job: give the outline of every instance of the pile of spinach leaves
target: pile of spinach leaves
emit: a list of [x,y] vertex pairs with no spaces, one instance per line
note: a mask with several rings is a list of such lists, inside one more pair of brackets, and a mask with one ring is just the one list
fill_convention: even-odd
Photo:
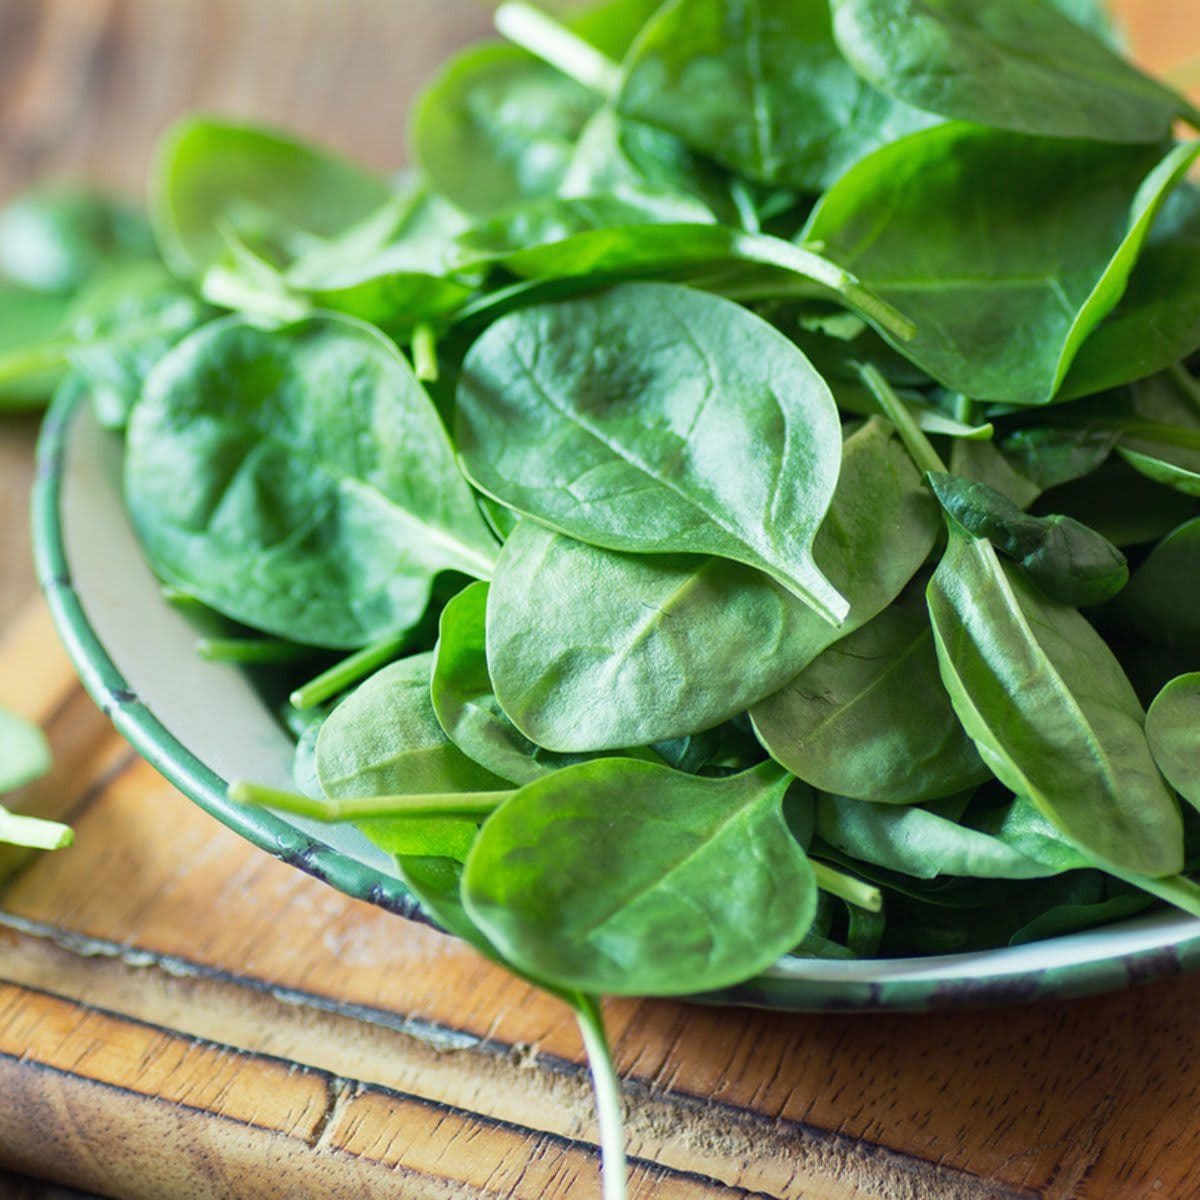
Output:
[[296,791],[234,784],[235,799],[356,825],[389,853],[433,920],[576,1008],[596,1068],[611,1197],[622,1195],[620,1105],[595,996],[717,994],[792,956],[916,955],[991,948],[1084,929],[1163,901],[1200,915],[1200,609],[1200,189],[1188,181],[1200,144],[1172,136],[1200,119],[1192,103],[1128,64],[1092,0],[609,0],[562,23],[520,2],[497,12],[506,41],[467,49],[440,72],[412,116],[413,170],[392,181],[279,133],[199,116],[168,133],[151,174],[150,214],[159,262],[114,224],[67,219],[35,196],[0,216],[0,303],[33,326],[0,342],[0,387],[25,395],[58,371],[126,438],[125,484],[131,518],[170,599],[224,628],[201,642],[205,655],[292,673]]

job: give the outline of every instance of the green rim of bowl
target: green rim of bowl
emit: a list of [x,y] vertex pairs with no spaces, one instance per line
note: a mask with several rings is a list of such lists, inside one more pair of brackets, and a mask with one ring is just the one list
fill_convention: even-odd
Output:
[[[134,749],[190,800],[252,844],[344,893],[411,920],[433,924],[404,884],[323,844],[266,811],[236,805],[226,796],[226,782],[186,749],[137,697],[98,637],[73,586],[64,546],[61,504],[68,427],[88,399],[77,389],[65,386],[53,402],[42,426],[32,507],[34,551],[39,580],[61,638],[86,690]],[[1200,921],[1147,940],[1151,943],[1118,954],[1101,950],[1102,939],[1068,951],[1070,937],[1039,942],[1041,965],[1012,965],[1010,951],[1002,950],[929,958],[847,963],[785,959],[756,980],[695,1000],[799,1011],[838,1011],[923,1010],[988,1005],[1093,994],[1200,967]],[[1138,925],[1133,922],[1113,928],[1113,934]]]

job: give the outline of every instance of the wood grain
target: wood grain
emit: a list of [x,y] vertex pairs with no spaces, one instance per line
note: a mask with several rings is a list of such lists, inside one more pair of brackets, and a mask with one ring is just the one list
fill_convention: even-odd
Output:
[[[167,1200],[214,1197],[499,1197],[544,1200],[597,1194],[596,1129],[578,1038],[569,1014],[451,940],[343,897],[254,850],[192,806],[131,754],[80,691],[33,592],[25,523],[34,421],[18,418],[0,430],[0,700],[42,722],[57,752],[55,776],[16,798],[20,808],[70,817],[80,835],[72,850],[46,858],[0,855],[0,1167],[111,1196]],[[1089,1001],[927,1017],[796,1017],[628,1000],[606,1006],[626,1091],[636,1197],[675,1200],[1016,1200],[1187,1200],[1199,1196],[1199,979],[1181,978]],[[405,108],[430,66],[487,24],[483,5],[460,0],[0,0],[0,197],[36,178],[86,177],[136,193],[155,136],[174,115],[194,105],[284,123],[386,169],[402,160]],[[1178,67],[1200,55],[1200,13],[1178,0],[1134,0],[1122,6],[1137,51],[1161,68]],[[0,1197],[58,1196],[0,1173]]]

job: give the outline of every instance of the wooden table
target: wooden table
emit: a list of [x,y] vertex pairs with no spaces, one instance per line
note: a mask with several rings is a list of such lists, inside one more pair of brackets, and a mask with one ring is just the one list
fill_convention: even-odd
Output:
[[[548,1200],[597,1194],[596,1132],[580,1046],[569,1014],[448,939],[349,900],[254,850],[189,804],[129,752],[81,692],[34,595],[25,524],[34,421],[4,420],[0,441],[0,700],[43,722],[57,752],[55,775],[20,798],[24,808],[69,817],[79,834],[73,850],[35,859],[0,858],[0,1198],[68,1196],[18,1175],[130,1200],[215,1200],[480,1197]],[[1016,1200],[1181,1200],[1200,1196],[1200,976],[1086,1001],[926,1017],[791,1017],[654,1002],[612,1002],[607,1011],[626,1088],[636,1197],[669,1200]],[[400,157],[405,104],[431,63],[486,24],[486,12],[463,0],[0,0],[0,196],[42,175],[82,175],[119,187],[136,187],[155,133],[177,112],[198,104],[288,123],[386,167]],[[1138,52],[1163,68],[1200,53],[1200,17],[1190,0],[1125,4]]]

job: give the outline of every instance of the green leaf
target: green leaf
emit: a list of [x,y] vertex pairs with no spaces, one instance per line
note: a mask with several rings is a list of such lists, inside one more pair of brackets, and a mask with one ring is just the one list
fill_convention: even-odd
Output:
[[989,768],[1012,792],[1029,797],[1061,833],[1106,865],[1131,873],[1160,877],[1177,873],[1182,865],[1182,826],[1177,804],[1154,766],[1143,730],[1144,714],[1129,682],[1105,642],[1077,611],[1045,601],[1013,570],[1002,567],[992,546],[952,526],[947,551],[930,585],[928,599],[943,680],[956,712]]
[[975,399],[1024,406],[1043,405],[1053,400],[1084,340],[1120,299],[1157,211],[1200,152],[1200,143],[1173,148],[1164,159],[1161,146],[1121,146],[1028,137],[954,123],[919,133],[884,148],[852,169],[827,193],[810,219],[803,237],[916,322],[917,337],[896,347],[946,387]]
[[18,789],[46,774],[52,766],[50,749],[44,735],[38,727],[10,712],[0,708],[0,794]]
[[1151,705],[1147,718],[1146,733],[1156,763],[1173,787],[1194,807],[1200,809],[1200,672],[1179,676],[1166,686]]
[[1046,597],[1057,602],[1078,607],[1105,602],[1121,590],[1130,579],[1126,557],[1103,536],[1072,518],[1059,515],[1029,516],[1003,494],[983,483],[972,482],[949,474],[931,473],[926,478],[945,511],[968,533],[988,540],[1000,551],[1014,561]]
[[332,237],[371,215],[390,198],[386,182],[337,157],[271,130],[205,117],[188,117],[167,132],[158,150],[151,178],[151,214],[162,254],[169,268],[179,276],[198,278],[227,256],[226,228],[232,230],[246,245],[272,262],[291,260],[318,239]]
[[763,574],[720,558],[628,555],[602,550],[523,522],[502,551],[489,601],[487,651],[497,698],[513,722],[536,742],[561,750],[593,750],[657,743],[716,726],[779,688],[832,643],[871,619],[895,598],[929,555],[938,532],[936,513],[907,455],[881,423],[872,423],[846,441],[838,489],[815,543],[816,561],[845,593],[851,607],[842,628],[835,628]]
[[486,822],[467,863],[464,896],[467,912],[506,957],[536,976],[564,986],[606,994],[677,995],[714,990],[753,977],[802,939],[816,910],[816,880],[802,849],[789,837],[780,806],[791,779],[772,763],[724,780],[702,779],[645,763],[614,759],[574,766],[523,788]]
[[915,804],[948,796],[983,782],[989,774],[960,724],[941,681],[929,618],[925,608],[899,603],[887,609],[867,625],[830,647],[783,689],[750,710],[756,732],[771,756],[803,781],[824,792],[889,804]]
[[1014,799],[1003,812],[994,833],[980,831],[922,808],[904,808],[835,796],[822,796],[817,803],[817,832],[821,838],[844,853],[892,871],[927,880],[948,876],[990,879],[1037,879],[1092,865],[1088,859],[1056,837],[1054,828],[1025,800]]
[[643,553],[691,553],[723,556],[764,570],[815,610],[834,622],[844,619],[849,606],[815,565],[811,544],[831,502],[839,471],[840,429],[832,395],[801,353],[764,322],[732,303],[675,286],[630,283],[589,298],[524,310],[497,321],[475,344],[465,361],[458,394],[457,442],[468,473],[480,490],[560,531],[608,548]]
[[59,188],[27,192],[0,209],[0,278],[37,292],[68,296],[111,266],[148,259],[153,255],[153,241],[144,217],[129,205],[98,193]]
[[0,410],[33,408],[44,404],[62,380],[69,347],[67,323],[70,301],[62,296],[40,292],[0,281]]
[[1195,113],[1185,100],[1118,57],[1109,47],[1050,5],[1021,0],[831,0],[836,40],[848,60],[865,79],[895,99],[939,115],[1029,135],[1120,142],[1155,142],[1167,137],[1174,117]]
[[[333,710],[321,727],[316,746],[317,773],[324,794],[335,800],[401,794],[413,796],[492,791],[505,788],[505,783],[467,757],[445,737],[429,699],[433,655],[423,654],[399,661],[376,673]],[[383,849],[392,854],[464,859],[476,835],[477,823],[464,817],[379,818],[357,821],[358,827]]]
[[163,359],[150,378],[129,426],[125,491],[134,523],[153,566],[162,577],[236,620],[296,642],[351,650],[412,627],[426,608],[434,575],[448,569],[486,577],[496,552],[433,406],[395,346],[363,323],[327,315],[273,333],[232,318],[195,333]]
[[89,395],[101,424],[110,429],[123,429],[154,365],[187,335],[214,316],[214,311],[158,266],[147,264],[106,276],[84,292],[72,311],[71,327],[74,343],[69,352],[70,365]]
[[631,50],[616,105],[623,115],[667,130],[703,154],[760,183],[816,192],[830,185],[854,162],[887,142],[930,123],[929,117],[886,97],[857,76],[834,44],[827,0],[671,0],[648,25]]

